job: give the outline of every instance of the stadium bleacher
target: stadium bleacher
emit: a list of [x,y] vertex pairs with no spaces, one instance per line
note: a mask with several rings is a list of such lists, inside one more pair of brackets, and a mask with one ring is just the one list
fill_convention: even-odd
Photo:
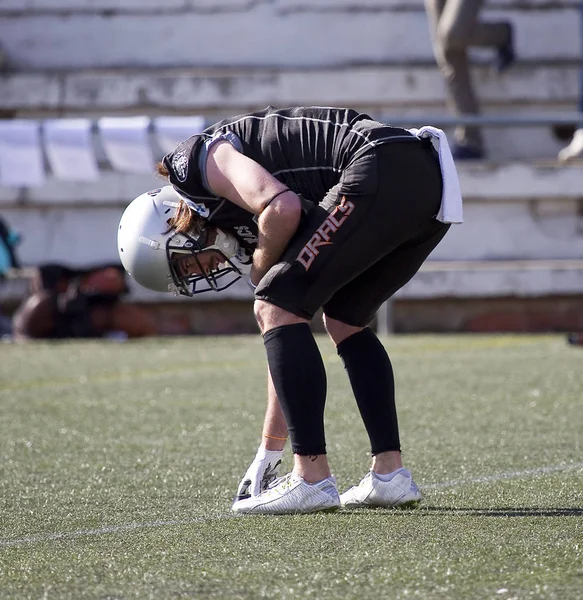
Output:
[[[200,115],[208,122],[232,114],[274,105],[314,104],[351,106],[388,122],[413,126],[432,123],[449,131],[456,121],[446,112],[443,81],[433,59],[422,0],[334,0],[250,2],[242,0],[172,0],[161,5],[152,1],[68,0],[9,0],[0,4],[0,41],[7,61],[1,74],[0,117],[38,120],[86,117],[96,122],[103,116],[157,116]],[[560,165],[555,158],[576,122],[582,51],[578,1],[499,0],[486,3],[484,18],[502,16],[514,22],[518,61],[501,77],[491,68],[488,54],[473,52],[475,83],[484,113],[478,120],[484,127],[488,160],[459,166],[467,223],[453,229],[431,257],[431,264],[399,293],[392,311],[396,330],[434,329],[447,330],[472,329],[476,314],[486,329],[489,311],[496,311],[490,322],[500,323],[494,299],[505,302],[504,310],[557,312],[548,318],[546,328],[569,329],[582,322],[583,269],[577,261],[583,256],[583,164]],[[26,266],[49,260],[85,264],[116,259],[115,232],[120,213],[134,196],[160,183],[152,175],[127,173],[111,168],[94,133],[101,172],[97,182],[63,182],[48,170],[46,181],[39,187],[0,187],[0,209],[12,226],[24,234],[19,256]],[[160,307],[168,304],[159,296],[135,289],[133,299]],[[433,306],[456,306],[456,318],[437,314]],[[248,300],[247,290],[233,290],[232,301]],[[18,297],[18,282],[14,280],[4,296]],[[479,267],[491,260],[494,268]]]

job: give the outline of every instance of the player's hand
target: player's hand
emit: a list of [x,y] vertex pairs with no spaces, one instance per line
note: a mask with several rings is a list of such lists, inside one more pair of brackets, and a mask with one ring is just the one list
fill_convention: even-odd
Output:
[[236,501],[258,495],[268,487],[277,477],[277,471],[282,461],[283,451],[279,450],[270,450],[260,447],[252,463],[248,468],[239,485],[236,498]]

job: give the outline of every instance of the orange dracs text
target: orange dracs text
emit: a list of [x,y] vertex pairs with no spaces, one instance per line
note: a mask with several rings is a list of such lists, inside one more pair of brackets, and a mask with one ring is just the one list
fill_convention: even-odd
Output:
[[343,197],[340,205],[336,207],[333,211],[316,231],[300,252],[296,260],[298,261],[308,270],[316,257],[319,253],[318,247],[332,244],[331,235],[339,229],[354,209],[354,204]]

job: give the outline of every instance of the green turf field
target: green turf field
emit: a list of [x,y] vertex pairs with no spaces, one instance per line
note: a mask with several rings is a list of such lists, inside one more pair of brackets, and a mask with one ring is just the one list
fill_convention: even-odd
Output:
[[[583,348],[569,347],[562,336],[397,336],[384,340],[395,367],[404,459],[426,496],[421,508],[410,510],[345,510],[330,514],[271,517],[234,517],[229,507],[240,478],[257,449],[264,406],[265,362],[260,336],[208,338],[169,338],[126,343],[96,342],[0,346],[0,598],[60,599],[304,598],[317,599],[539,599],[578,600],[583,598]],[[329,457],[341,491],[358,482],[369,466],[368,443],[340,362],[330,342],[318,338],[328,370],[327,428]]]

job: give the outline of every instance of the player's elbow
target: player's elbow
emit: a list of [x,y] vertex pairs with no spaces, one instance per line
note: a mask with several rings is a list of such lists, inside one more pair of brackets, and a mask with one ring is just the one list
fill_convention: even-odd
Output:
[[299,197],[293,191],[289,191],[274,199],[265,210],[264,213],[269,212],[269,219],[275,219],[281,222],[294,223],[298,224],[301,216],[301,203]]
[[297,194],[290,192],[275,198],[262,213],[259,220],[259,224],[260,230],[266,239],[277,240],[286,243],[293,235],[297,229],[301,218],[301,204]]

